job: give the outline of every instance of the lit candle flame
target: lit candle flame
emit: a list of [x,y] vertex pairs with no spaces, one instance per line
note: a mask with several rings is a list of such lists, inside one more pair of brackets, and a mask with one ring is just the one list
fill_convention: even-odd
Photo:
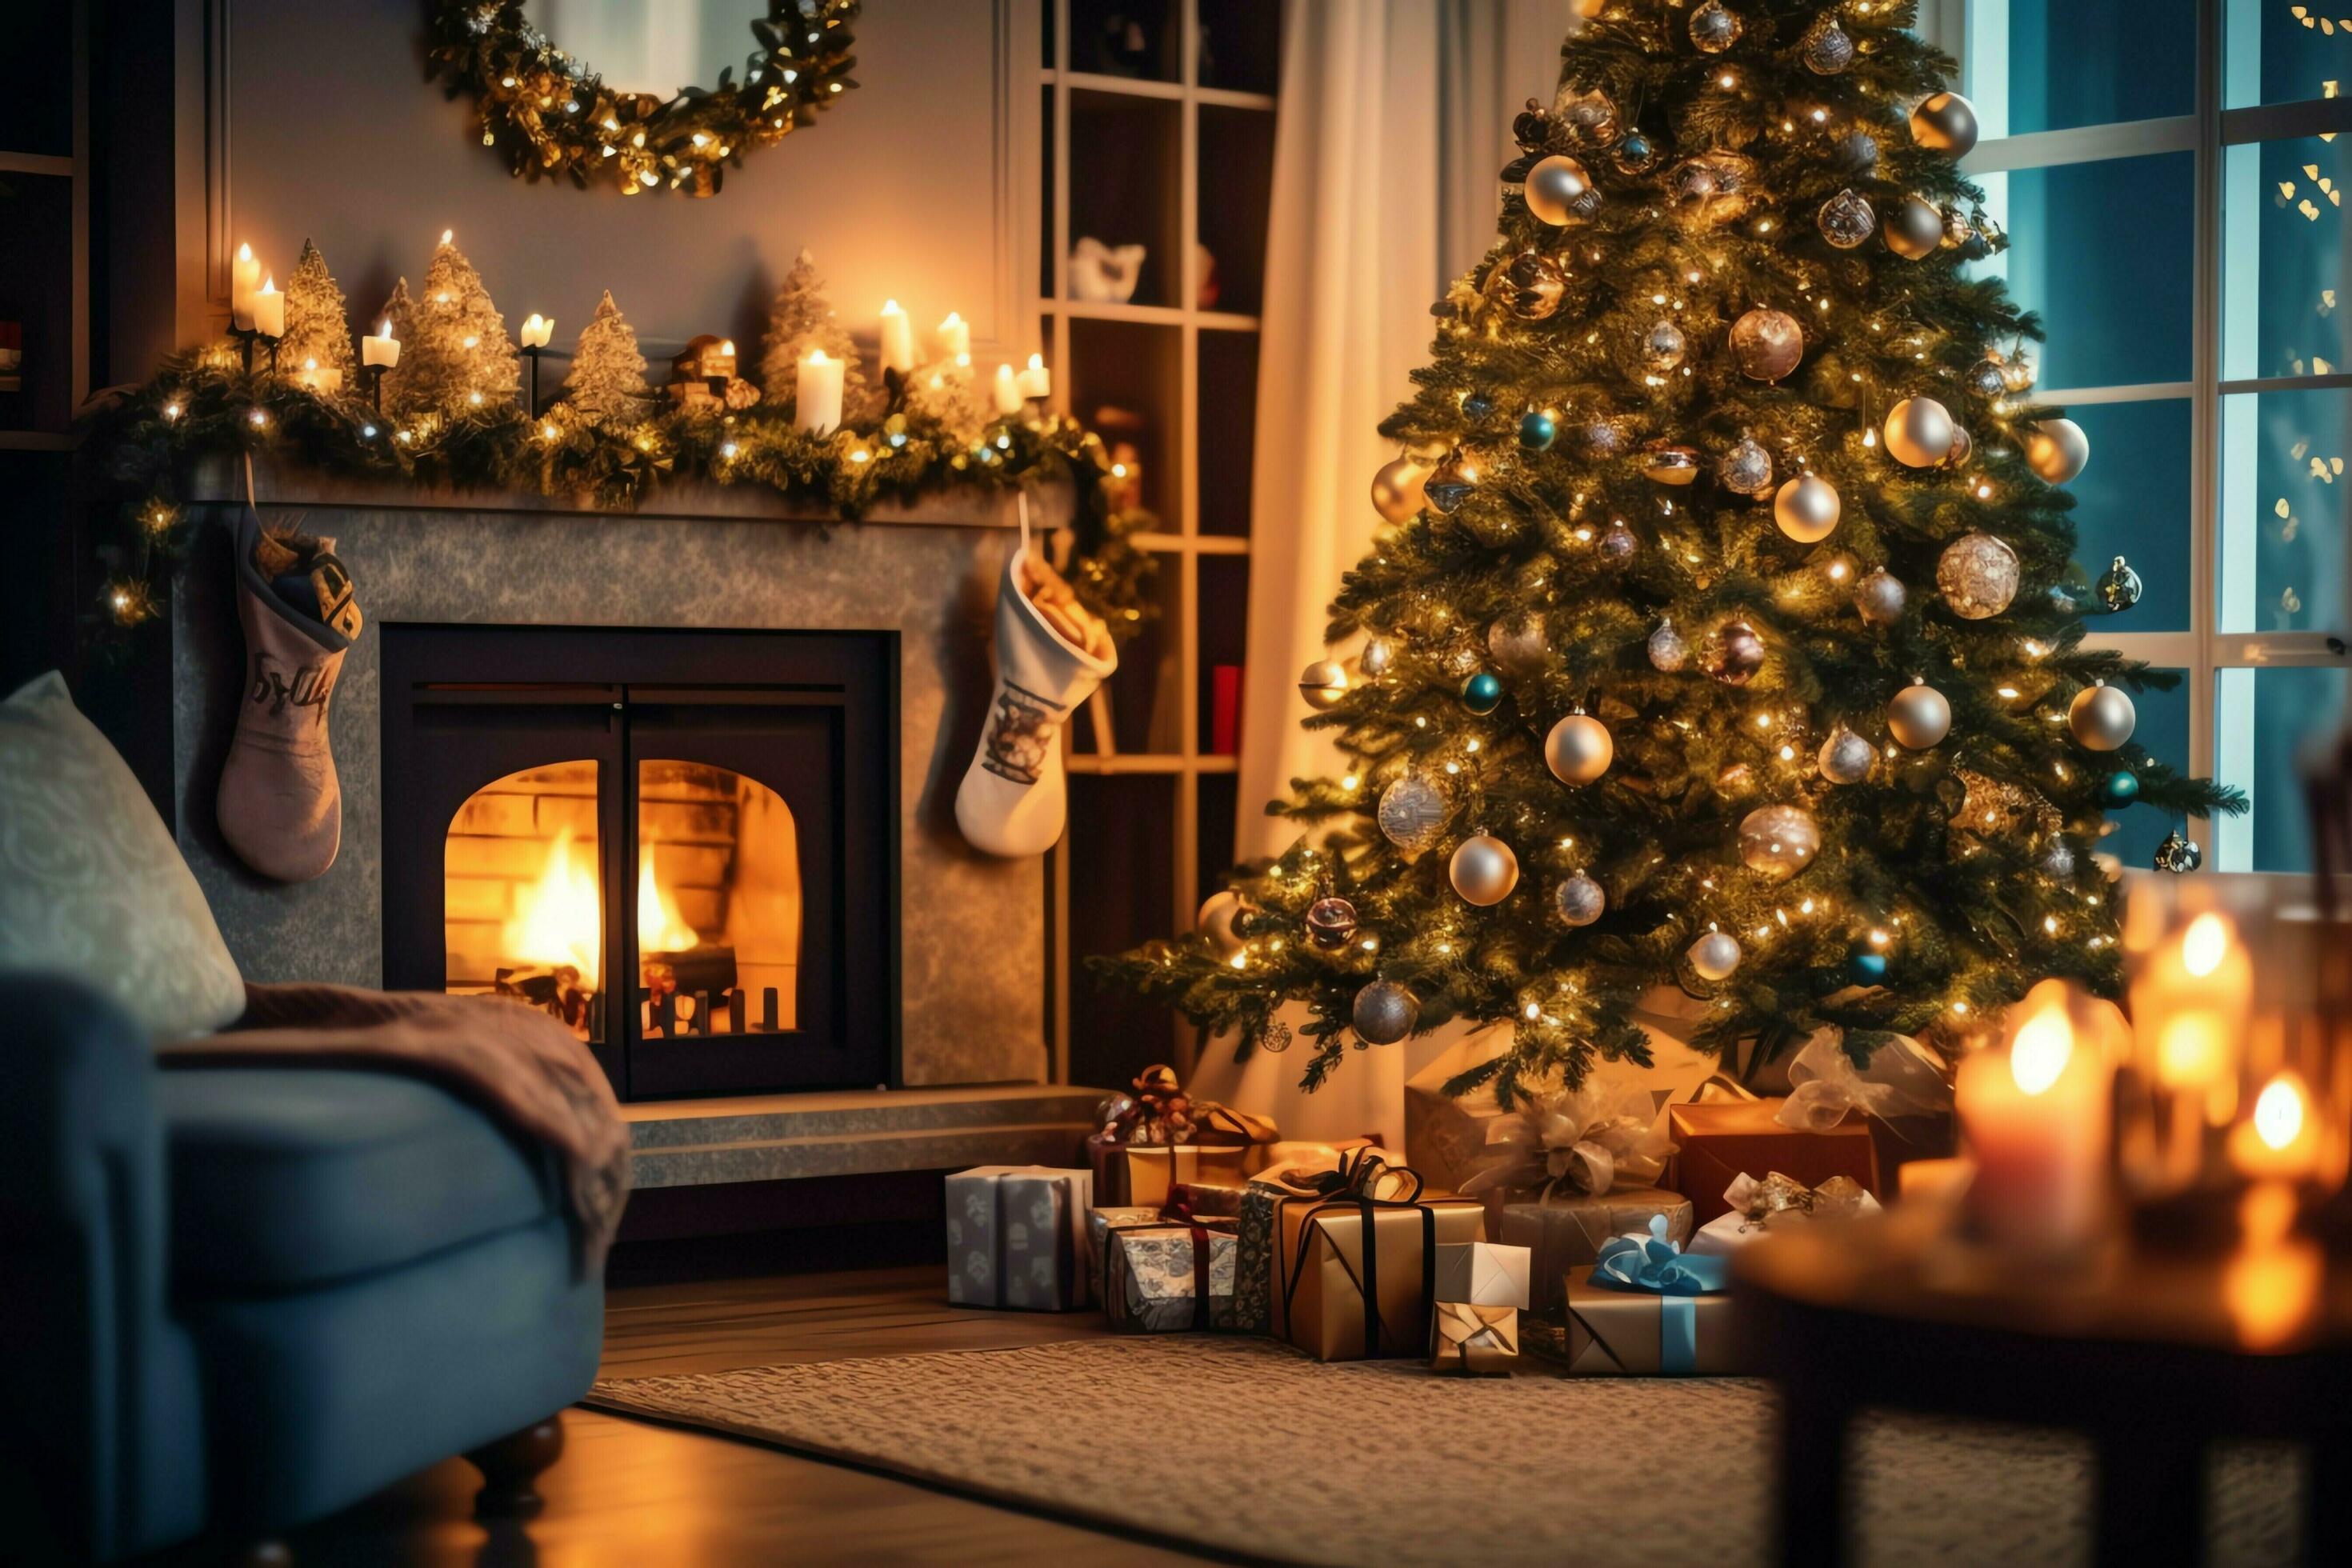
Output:
[[2019,1089],[2029,1096],[2038,1096],[2050,1089],[2063,1072],[2074,1051],[2074,1030],[2063,1006],[2051,1005],[2037,1012],[2020,1027],[2011,1047],[2011,1070]]
[[2264,1087],[2257,1099],[2252,1118],[2254,1128],[2262,1142],[2273,1150],[2284,1151],[2294,1142],[2302,1131],[2305,1116],[2305,1099],[2291,1073],[2281,1073]]
[[2182,953],[2184,966],[2191,976],[2202,978],[2211,975],[2226,958],[2232,939],[2229,922],[2219,914],[2209,912],[2197,916],[2184,933]]

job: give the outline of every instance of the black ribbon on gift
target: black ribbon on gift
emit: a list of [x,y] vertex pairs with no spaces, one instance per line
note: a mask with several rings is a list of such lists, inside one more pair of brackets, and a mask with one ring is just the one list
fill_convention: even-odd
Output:
[[[1324,1212],[1353,1210],[1359,1216],[1362,1263],[1359,1285],[1364,1310],[1365,1354],[1369,1360],[1380,1357],[1381,1327],[1379,1289],[1379,1250],[1374,1215],[1381,1210],[1414,1210],[1423,1219],[1420,1321],[1430,1321],[1434,1310],[1435,1211],[1419,1202],[1423,1179],[1408,1166],[1389,1164],[1375,1149],[1343,1152],[1339,1169],[1297,1179],[1286,1174],[1282,1180],[1315,1201],[1301,1223],[1297,1258],[1282,1259],[1285,1322],[1290,1320],[1311,1238]],[[1409,1182],[1402,1196],[1382,1198],[1370,1194],[1385,1175]],[[1283,1212],[1290,1198],[1278,1204],[1276,1217],[1277,1253]]]
[[1194,1276],[1194,1330],[1204,1331],[1212,1328],[1211,1297],[1212,1247],[1209,1231],[1195,1211],[1191,1193],[1181,1184],[1177,1184],[1160,1209],[1160,1217],[1163,1222],[1187,1226],[1191,1233]]

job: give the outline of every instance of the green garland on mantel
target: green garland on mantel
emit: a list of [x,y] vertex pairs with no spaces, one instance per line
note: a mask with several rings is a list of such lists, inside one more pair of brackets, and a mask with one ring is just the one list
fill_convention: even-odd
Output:
[[632,510],[661,484],[680,479],[765,489],[797,509],[855,523],[881,502],[904,502],[961,486],[1003,494],[1031,484],[1066,481],[1073,490],[1073,546],[1066,574],[1079,599],[1124,641],[1155,613],[1145,587],[1157,564],[1132,539],[1153,521],[1118,500],[1129,480],[1097,436],[1064,415],[997,418],[970,437],[918,410],[824,434],[797,430],[781,409],[665,408],[627,427],[591,426],[561,403],[536,417],[507,402],[444,412],[380,415],[361,396],[320,394],[282,377],[242,369],[234,348],[217,346],[175,353],[150,383],[121,396],[92,419],[107,504],[120,510],[121,534],[100,550],[109,574],[100,605],[110,626],[128,630],[158,615],[190,541],[182,498],[197,459],[253,454],[335,477],[405,482],[437,491],[525,491],[611,510]]

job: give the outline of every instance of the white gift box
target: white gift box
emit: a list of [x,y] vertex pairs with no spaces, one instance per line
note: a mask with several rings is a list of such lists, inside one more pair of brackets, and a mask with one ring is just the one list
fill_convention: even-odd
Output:
[[1531,1251],[1527,1247],[1477,1242],[1438,1246],[1434,1301],[1489,1307],[1526,1308],[1528,1304]]

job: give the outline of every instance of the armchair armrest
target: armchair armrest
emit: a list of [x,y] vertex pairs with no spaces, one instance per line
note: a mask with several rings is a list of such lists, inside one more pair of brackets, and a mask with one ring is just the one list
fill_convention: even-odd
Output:
[[9,1285],[0,1291],[0,1408],[17,1414],[1,1426],[0,1471],[0,1507],[31,1530],[35,1559],[49,1547],[72,1559],[107,1559],[194,1534],[205,1521],[202,1408],[189,1341],[168,1314],[168,1215],[163,1141],[153,1107],[152,1048],[142,1029],[116,1003],[80,983],[47,973],[0,971],[0,1253],[8,1258]]

